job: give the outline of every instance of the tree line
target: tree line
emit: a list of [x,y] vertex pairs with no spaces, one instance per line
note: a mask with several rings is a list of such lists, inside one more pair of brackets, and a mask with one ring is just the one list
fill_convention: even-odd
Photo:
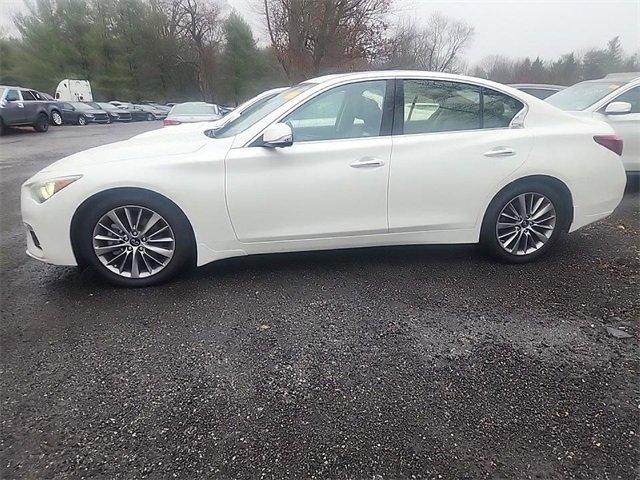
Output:
[[235,12],[226,12],[213,0],[30,0],[27,12],[14,17],[18,36],[0,35],[0,84],[21,84],[51,93],[63,78],[89,79],[97,99],[178,101],[201,100],[235,104],[267,88],[291,84],[321,74],[356,70],[402,68],[466,73],[506,83],[519,82],[571,84],[585,79],[598,78],[608,73],[640,70],[638,54],[626,56],[617,36],[602,48],[594,48],[580,55],[572,51],[553,61],[521,59],[493,56],[471,67],[465,62],[464,51],[474,39],[474,26],[436,13],[419,24],[411,21],[389,24],[392,0],[255,0],[262,10],[267,46],[259,46],[248,23]]

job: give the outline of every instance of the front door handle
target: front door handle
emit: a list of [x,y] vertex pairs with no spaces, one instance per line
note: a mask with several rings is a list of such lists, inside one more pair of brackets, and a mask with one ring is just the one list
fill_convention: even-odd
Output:
[[484,156],[489,157],[502,157],[513,156],[517,153],[514,150],[508,147],[497,147],[495,148],[490,150],[484,153]]
[[17,105],[19,108],[24,108],[24,104],[22,102],[18,102]]
[[353,168],[375,168],[383,166],[386,163],[382,160],[377,158],[371,157],[365,157],[351,163],[350,166]]

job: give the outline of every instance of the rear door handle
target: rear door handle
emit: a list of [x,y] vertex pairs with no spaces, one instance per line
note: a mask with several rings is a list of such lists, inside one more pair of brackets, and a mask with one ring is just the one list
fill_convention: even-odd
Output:
[[377,158],[369,157],[365,157],[351,163],[350,166],[353,168],[375,168],[383,166],[385,164],[383,160]]
[[489,157],[503,157],[512,156],[516,154],[516,152],[512,149],[508,147],[497,147],[495,148],[490,150],[484,153],[484,156]]

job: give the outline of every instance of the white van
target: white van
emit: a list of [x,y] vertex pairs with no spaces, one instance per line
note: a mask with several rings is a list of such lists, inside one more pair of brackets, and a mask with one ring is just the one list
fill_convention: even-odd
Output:
[[93,99],[90,82],[86,80],[63,79],[57,86],[55,94],[55,99],[61,101],[77,101],[86,102],[93,101]]

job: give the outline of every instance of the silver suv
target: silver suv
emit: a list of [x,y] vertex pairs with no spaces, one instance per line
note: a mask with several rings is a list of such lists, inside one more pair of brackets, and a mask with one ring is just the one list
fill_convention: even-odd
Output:
[[3,134],[5,128],[11,126],[31,126],[38,132],[45,132],[48,130],[51,118],[61,118],[55,107],[56,102],[47,100],[37,91],[19,87],[11,86],[4,86],[0,85],[0,134]]

